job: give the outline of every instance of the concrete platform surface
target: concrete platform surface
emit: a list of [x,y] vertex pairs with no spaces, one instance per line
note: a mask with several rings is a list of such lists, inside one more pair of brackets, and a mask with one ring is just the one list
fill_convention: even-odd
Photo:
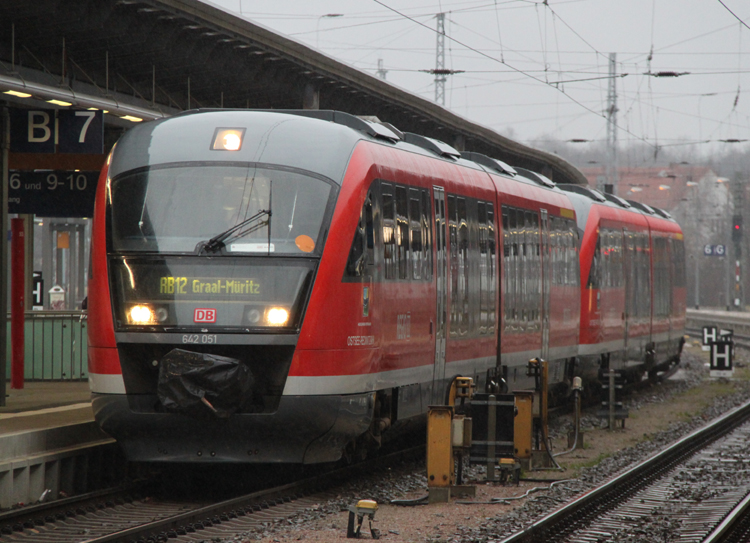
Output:
[[5,406],[0,407],[0,434],[6,434],[89,422],[94,420],[91,405],[88,381],[34,381],[25,383],[23,389],[11,389],[8,381],[6,391]]

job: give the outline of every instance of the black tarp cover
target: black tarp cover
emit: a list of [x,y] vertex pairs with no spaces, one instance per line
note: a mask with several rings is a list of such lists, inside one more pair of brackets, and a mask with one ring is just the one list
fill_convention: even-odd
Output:
[[181,349],[174,349],[162,358],[159,371],[158,392],[159,399],[167,411],[194,416],[214,415],[221,418],[226,418],[241,408],[243,404],[251,399],[254,380],[249,368],[238,359],[211,354],[188,351]]

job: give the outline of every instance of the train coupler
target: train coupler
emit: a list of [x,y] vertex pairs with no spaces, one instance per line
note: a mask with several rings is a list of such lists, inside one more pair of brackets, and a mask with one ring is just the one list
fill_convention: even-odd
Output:
[[369,520],[369,524],[371,535],[373,539],[379,539],[380,535],[380,531],[372,526],[375,514],[378,508],[377,503],[373,500],[368,500],[359,500],[356,505],[349,507],[349,513],[347,531],[347,538],[359,538],[361,535],[361,530],[365,515]]

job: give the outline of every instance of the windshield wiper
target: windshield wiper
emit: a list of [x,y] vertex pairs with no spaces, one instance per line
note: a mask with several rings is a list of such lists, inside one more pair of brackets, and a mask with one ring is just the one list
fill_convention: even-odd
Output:
[[272,213],[270,209],[268,210],[260,210],[252,216],[242,221],[236,225],[218,234],[207,241],[198,243],[196,250],[199,255],[204,252],[216,252],[225,246],[225,241],[236,232],[246,226],[256,221],[260,221],[261,217],[268,216],[267,220],[253,224],[243,231],[234,237],[240,237],[253,232],[261,228],[270,224],[270,220]]

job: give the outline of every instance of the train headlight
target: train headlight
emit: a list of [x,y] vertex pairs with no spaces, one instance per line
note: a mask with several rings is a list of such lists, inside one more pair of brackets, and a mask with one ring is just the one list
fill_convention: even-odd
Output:
[[269,308],[266,314],[266,320],[268,325],[275,326],[282,326],[286,325],[289,319],[289,312],[287,309],[280,307],[273,307]]
[[246,128],[217,128],[215,131],[211,150],[218,150],[237,151],[241,148],[244,135]]
[[157,321],[157,317],[153,309],[149,305],[140,304],[131,307],[128,311],[127,316],[129,324],[140,325],[153,324]]

